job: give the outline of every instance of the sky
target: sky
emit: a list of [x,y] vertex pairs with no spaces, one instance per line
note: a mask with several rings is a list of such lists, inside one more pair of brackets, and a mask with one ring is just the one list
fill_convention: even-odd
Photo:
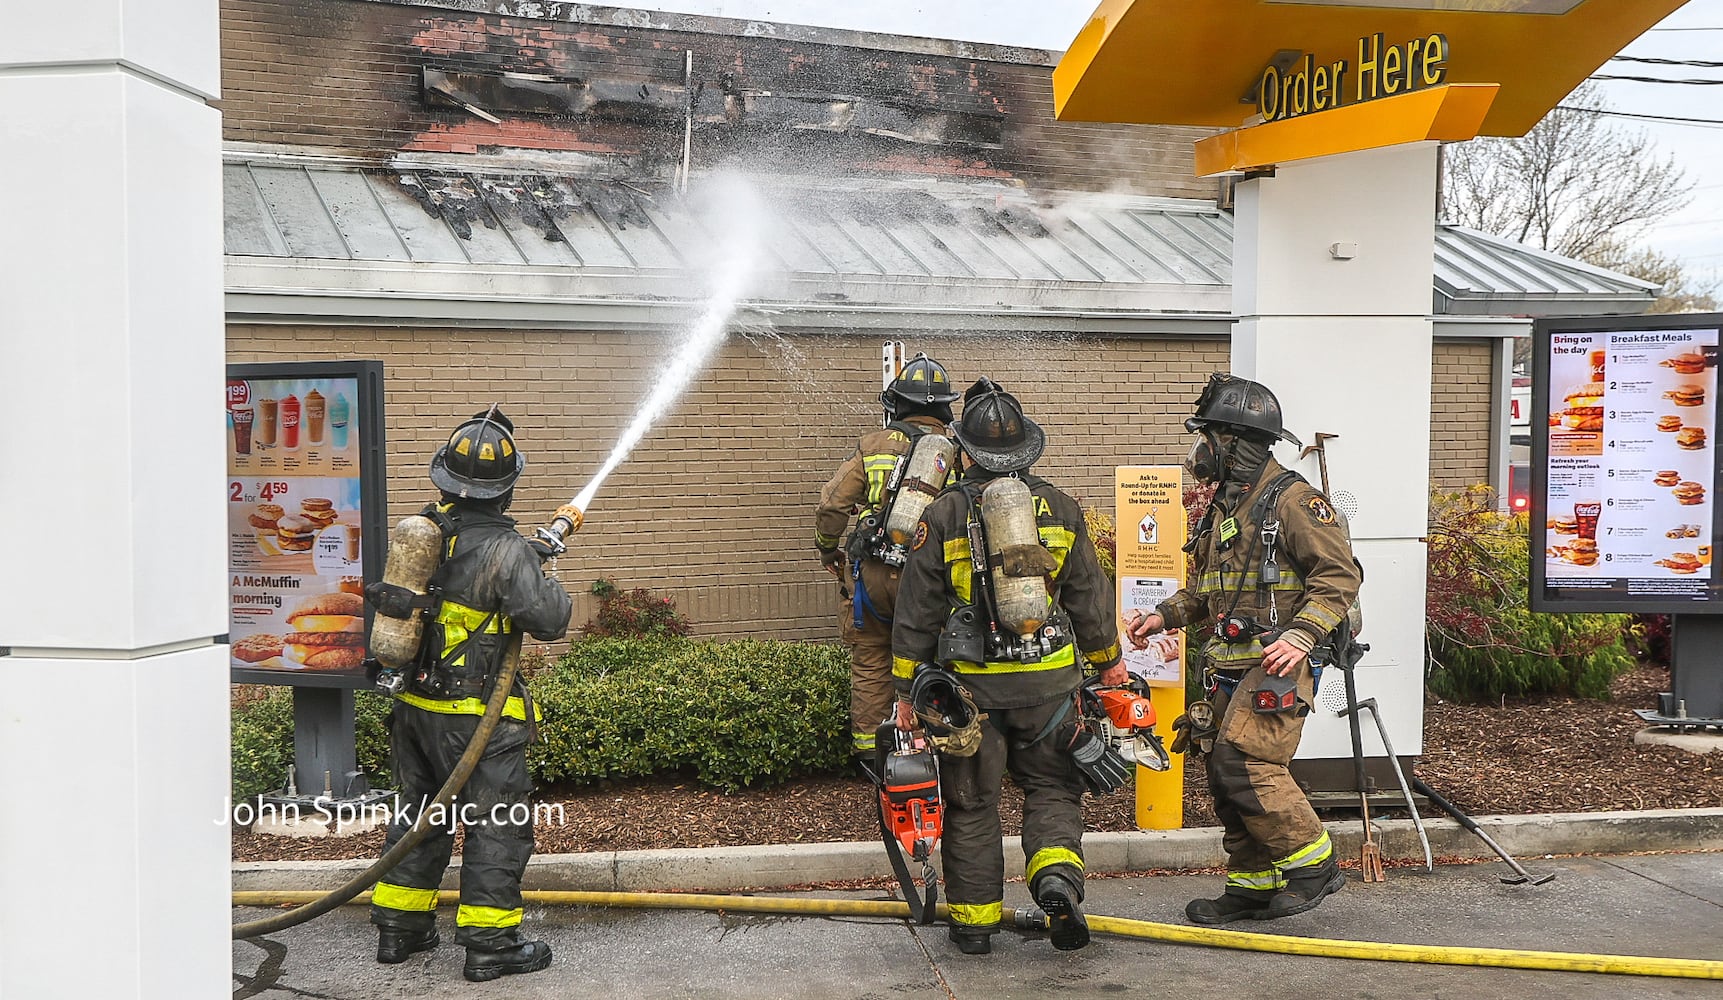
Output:
[[[689,0],[621,0],[631,7],[1021,46],[1063,51],[1095,7],[1089,0],[1015,0],[910,2],[901,0]],[[1645,130],[1660,153],[1670,155],[1692,185],[1691,204],[1665,219],[1640,242],[1682,262],[1690,278],[1723,291],[1723,86],[1662,84],[1610,81],[1600,84],[1612,110],[1624,113],[1710,120],[1716,123],[1699,125],[1611,117],[1616,128]],[[1626,56],[1723,61],[1723,0],[1692,0],[1621,52]],[[1681,79],[1708,78],[1723,81],[1723,68],[1663,66],[1614,62],[1598,72]]]

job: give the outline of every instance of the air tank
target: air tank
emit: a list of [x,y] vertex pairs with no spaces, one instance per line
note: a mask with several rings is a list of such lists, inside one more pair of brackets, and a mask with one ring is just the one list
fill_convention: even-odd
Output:
[[895,545],[905,545],[912,539],[923,512],[944,486],[955,459],[956,448],[953,442],[943,435],[928,433],[916,439],[906,460],[885,525],[888,540]]
[[[443,533],[436,523],[423,515],[414,515],[400,519],[390,536],[383,581],[418,595],[426,594],[429,580],[439,564]],[[412,663],[418,654],[423,632],[423,617],[415,608],[404,618],[390,617],[379,610],[373,617],[368,645],[371,656],[386,668],[401,669]]]
[[1016,478],[999,478],[984,489],[980,504],[982,521],[987,533],[989,564],[999,627],[1022,637],[1028,637],[1044,624],[1050,612],[1050,600],[1043,572],[1032,569],[1025,575],[1008,575],[1006,571],[1015,560],[1006,558],[1016,548],[1026,546],[1041,547],[1034,510],[1034,497],[1026,484]]

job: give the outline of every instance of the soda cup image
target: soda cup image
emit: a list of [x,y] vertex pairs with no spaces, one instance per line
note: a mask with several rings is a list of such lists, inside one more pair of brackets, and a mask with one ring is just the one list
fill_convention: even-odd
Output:
[[1697,554],[1700,565],[1705,566],[1710,566],[1712,559],[1712,545],[1701,545],[1697,547]]

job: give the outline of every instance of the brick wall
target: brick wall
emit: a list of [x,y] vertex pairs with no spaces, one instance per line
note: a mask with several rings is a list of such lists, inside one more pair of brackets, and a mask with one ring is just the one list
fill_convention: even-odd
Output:
[[497,147],[571,151],[603,156],[638,179],[666,175],[681,151],[681,121],[659,125],[543,116],[505,116],[500,124],[487,123],[461,109],[426,106],[420,94],[420,68],[482,73],[515,72],[681,85],[685,49],[695,52],[695,79],[708,88],[702,105],[721,115],[720,80],[727,75],[737,87],[786,94],[833,94],[910,102],[924,108],[1003,116],[1003,149],[930,146],[866,137],[712,124],[698,127],[694,163],[700,168],[742,155],[755,166],[812,174],[832,170],[1018,178],[1040,186],[1093,190],[1115,188],[1175,197],[1213,198],[1217,184],[1193,177],[1192,143],[1208,130],[1058,122],[1053,119],[1050,68],[767,38],[594,25],[349,0],[221,0],[224,135],[227,140],[329,147],[384,157],[396,151],[475,152]]
[[[593,614],[589,585],[598,577],[671,595],[704,635],[747,635],[820,640],[835,637],[834,587],[813,556],[811,515],[820,487],[879,417],[876,370],[880,338],[793,335],[777,338],[730,337],[708,369],[604,484],[559,571],[576,600],[576,627]],[[614,333],[230,325],[229,362],[370,358],[385,362],[390,518],[400,518],[435,496],[425,473],[430,456],[459,419],[500,400],[528,460],[513,511],[530,529],[589,481],[630,419],[670,346],[665,336]],[[1229,367],[1227,340],[1075,336],[914,338],[902,333],[911,351],[925,350],[947,365],[960,388],[984,372],[1018,395],[1049,438],[1037,472],[1080,499],[1111,511],[1114,465],[1178,463],[1189,446],[1181,424],[1209,372]],[[1432,482],[1453,489],[1486,480],[1491,345],[1483,342],[1438,342],[1434,359]]]
[[1431,484],[1439,489],[1456,490],[1489,481],[1490,424],[1494,344],[1486,341],[1437,341],[1434,351],[1431,432]]
[[[879,417],[877,371],[880,338],[798,336],[754,342],[732,335],[708,370],[602,487],[559,570],[576,601],[576,626],[592,614],[589,584],[598,576],[671,595],[705,635],[748,634],[815,640],[835,637],[834,587],[812,552],[812,513],[820,487]],[[372,357],[385,362],[390,514],[395,520],[435,496],[424,473],[430,456],[458,420],[497,400],[514,422],[527,464],[513,512],[532,527],[589,481],[634,413],[668,347],[664,338],[641,334],[233,325],[228,328],[230,362]],[[911,351],[925,350],[947,365],[961,388],[984,372],[1017,394],[1048,435],[1048,448],[1036,471],[1079,498],[1110,509],[1114,465],[1178,462],[1188,446],[1181,423],[1208,373],[1228,366],[1227,341],[1047,336],[1000,341],[963,337],[916,340],[904,334]]]

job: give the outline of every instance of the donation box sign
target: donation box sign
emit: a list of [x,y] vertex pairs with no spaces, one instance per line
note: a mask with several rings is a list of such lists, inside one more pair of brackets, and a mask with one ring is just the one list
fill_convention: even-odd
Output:
[[1723,580],[1712,560],[1718,532],[1718,356],[1723,315],[1685,315],[1538,320],[1534,326],[1531,607],[1537,611],[1723,612]]
[[335,687],[362,686],[367,616],[362,594],[365,583],[380,578],[387,526],[382,416],[382,364],[377,360],[229,365],[224,413],[228,432],[229,640],[234,681]]
[[[1116,467],[1116,519],[1115,534],[1116,568],[1121,624],[1133,617],[1132,612],[1153,613],[1160,602],[1182,588],[1185,577],[1186,558],[1182,550],[1186,537],[1186,519],[1183,499],[1182,468],[1178,466]],[[1125,642],[1124,661],[1129,672],[1145,680],[1149,685],[1183,688],[1181,636],[1177,633],[1165,633],[1152,639],[1145,650],[1134,650]]]

